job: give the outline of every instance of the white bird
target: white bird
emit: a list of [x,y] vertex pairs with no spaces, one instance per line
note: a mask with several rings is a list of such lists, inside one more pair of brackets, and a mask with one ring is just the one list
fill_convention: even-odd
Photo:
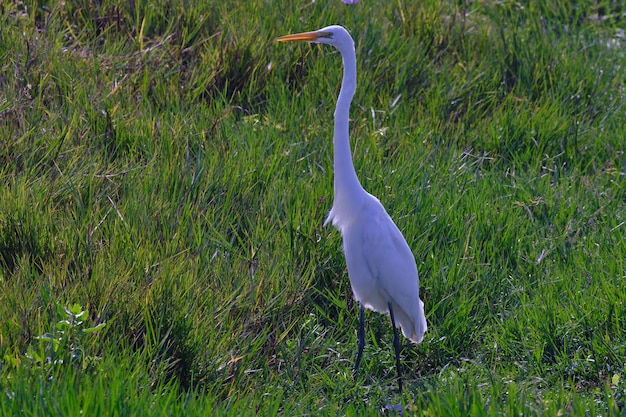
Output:
[[427,329],[424,311],[424,304],[419,297],[419,277],[414,256],[402,234],[378,199],[366,191],[359,182],[353,165],[349,140],[349,110],[356,87],[356,57],[353,39],[345,28],[334,25],[315,31],[277,37],[278,42],[305,41],[332,45],[340,52],[343,62],[343,77],[334,115],[334,203],[324,224],[331,222],[342,234],[344,252],[350,281],[355,299],[360,303],[360,321],[358,349],[354,372],[358,369],[364,346],[364,307],[380,313],[389,313],[394,331],[394,345],[400,393],[402,389],[400,361],[400,343],[396,327],[400,327],[404,336],[416,344],[421,342]]

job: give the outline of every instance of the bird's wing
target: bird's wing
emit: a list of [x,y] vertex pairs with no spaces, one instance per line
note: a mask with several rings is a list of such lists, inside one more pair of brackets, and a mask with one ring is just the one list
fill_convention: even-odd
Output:
[[413,254],[400,231],[381,205],[382,211],[371,217],[370,225],[363,230],[363,248],[365,259],[373,275],[381,282],[379,284],[391,297],[408,292],[417,296],[418,290],[418,279],[415,261]]
[[[368,225],[362,229],[363,256],[372,277],[376,282],[377,287],[385,294],[393,306],[396,319],[406,337],[414,341],[421,340],[426,329],[423,310],[423,304],[419,298],[419,282],[417,268],[413,254],[401,232],[387,213],[382,205],[376,200],[378,207],[372,205],[369,209],[372,213],[367,213]],[[388,311],[385,304],[382,311]],[[379,307],[374,309],[381,311]]]

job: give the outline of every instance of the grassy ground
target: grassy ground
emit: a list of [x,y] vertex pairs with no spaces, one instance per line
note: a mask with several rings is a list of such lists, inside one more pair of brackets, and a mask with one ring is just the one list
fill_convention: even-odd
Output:
[[555,1],[367,1],[350,7],[337,0],[286,2],[279,7],[266,1],[58,1],[42,2],[11,1],[0,4],[0,415],[372,415],[398,400],[389,318],[368,313],[367,344],[361,369],[354,378],[350,372],[356,349],[357,306],[352,300],[338,231],[321,226],[332,203],[332,114],[341,74],[340,57],[329,47],[275,44],[275,36],[340,23],[356,38],[360,82],[352,109],[352,144],[357,172],[365,188],[380,198],[403,231],[417,258],[429,329],[423,344],[403,346],[405,415],[450,416],[539,415],[617,416],[626,412],[626,182],[625,11],[620,2],[607,0]]

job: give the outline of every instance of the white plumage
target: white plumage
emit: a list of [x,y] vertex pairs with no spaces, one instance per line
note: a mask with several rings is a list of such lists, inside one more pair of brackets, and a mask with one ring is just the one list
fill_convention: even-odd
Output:
[[[393,325],[400,327],[404,336],[413,342],[420,343],[427,329],[424,311],[424,304],[419,297],[419,280],[415,259],[404,237],[378,199],[363,189],[354,170],[349,140],[349,109],[356,87],[356,57],[353,39],[342,26],[329,26],[317,31],[284,36],[276,40],[283,42],[294,41],[306,41],[331,45],[338,49],[342,57],[344,70],[340,93],[338,97],[334,117],[334,202],[325,224],[331,222],[341,233],[350,282],[355,298],[361,305],[361,325],[359,335],[359,349],[354,371],[358,368],[364,344],[363,317],[363,307],[382,313],[390,313]],[[402,390],[397,331],[394,326],[394,340],[400,390]]]

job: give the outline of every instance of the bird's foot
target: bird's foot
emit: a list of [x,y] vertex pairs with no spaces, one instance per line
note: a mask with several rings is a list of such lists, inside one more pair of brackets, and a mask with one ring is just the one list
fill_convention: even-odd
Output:
[[381,410],[383,414],[387,414],[401,416],[403,415],[403,408],[401,403],[397,403],[399,404],[389,404],[384,406],[382,410]]

